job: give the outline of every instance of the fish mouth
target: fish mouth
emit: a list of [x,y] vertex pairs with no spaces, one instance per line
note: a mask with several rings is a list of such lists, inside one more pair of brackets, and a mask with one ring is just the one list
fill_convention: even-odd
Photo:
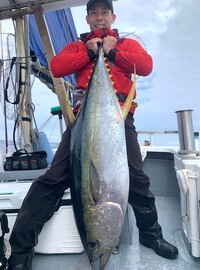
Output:
[[96,270],[96,269],[100,270],[104,270],[109,259],[111,255],[112,251],[113,250],[110,250],[106,252],[105,253],[98,257],[99,258],[91,262],[91,270]]
[[110,250],[105,253],[101,255],[100,260],[100,270],[103,270],[105,267],[111,255],[112,251],[113,250]]

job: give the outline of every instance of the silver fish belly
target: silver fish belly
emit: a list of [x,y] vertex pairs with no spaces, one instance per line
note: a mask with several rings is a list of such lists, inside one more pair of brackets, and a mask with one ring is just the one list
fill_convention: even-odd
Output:
[[127,157],[124,122],[123,115],[114,90],[113,85],[104,60],[102,49],[100,49],[98,59],[91,77],[87,93],[84,101],[81,107],[80,112],[72,129],[71,140],[71,163],[73,179],[72,183],[71,192],[72,199],[75,217],[78,229],[85,249],[92,266],[100,258],[100,269],[103,270],[113,250],[119,239],[124,221],[127,206],[129,186],[129,173]]

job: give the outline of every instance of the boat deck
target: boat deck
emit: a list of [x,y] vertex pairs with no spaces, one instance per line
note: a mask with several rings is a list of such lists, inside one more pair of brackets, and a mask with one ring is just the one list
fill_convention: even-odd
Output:
[[[176,245],[179,251],[179,255],[177,259],[173,260],[169,260],[156,255],[153,250],[140,245],[138,241],[138,230],[134,221],[134,214],[130,213],[133,220],[133,234],[132,245],[127,245],[122,242],[120,246],[119,253],[111,256],[110,260],[105,269],[106,270],[178,270],[200,270],[200,259],[193,258],[188,253],[182,235],[181,222],[180,218],[181,214],[180,203],[178,198],[172,197],[166,197],[156,196],[156,204],[160,223],[163,229],[163,234],[166,240]],[[73,270],[89,270],[90,266],[85,252],[79,254],[57,255],[47,255],[35,254],[33,261],[33,270]]]
[[[112,254],[110,259],[105,269],[104,270],[200,270],[200,258],[195,258],[190,255],[189,254],[183,238],[183,234],[181,216],[180,193],[175,171],[174,156],[172,153],[164,152],[148,151],[147,156],[144,161],[144,170],[150,178],[151,188],[156,198],[156,206],[157,206],[159,222],[163,229],[164,238],[171,243],[177,246],[180,255],[174,260],[166,259],[156,255],[154,251],[139,244],[138,237],[138,230],[135,224],[135,219],[131,206],[128,207],[128,213],[121,237],[121,243],[118,254]],[[72,253],[74,254],[51,255],[35,254],[33,261],[33,270],[91,270],[91,269],[86,253],[83,252],[78,254]],[[10,182],[13,178],[13,175],[6,176],[4,175],[2,179]],[[99,270],[98,263],[92,270]],[[29,174],[26,178],[24,175],[23,179],[29,179]],[[46,239],[48,245],[48,236]],[[130,243],[130,239],[132,239],[132,243]]]

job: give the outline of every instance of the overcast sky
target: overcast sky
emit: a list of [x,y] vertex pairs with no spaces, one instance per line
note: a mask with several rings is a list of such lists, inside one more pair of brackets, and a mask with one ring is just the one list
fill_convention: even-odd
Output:
[[[134,33],[140,37],[144,42],[148,52],[152,55],[154,62],[154,68],[151,76],[138,78],[137,85],[137,101],[139,104],[135,116],[135,123],[138,130],[177,130],[177,121],[175,111],[179,110],[192,109],[194,131],[200,131],[200,106],[199,102],[200,80],[200,33],[199,29],[200,23],[200,0],[194,0],[118,0],[114,5],[114,9],[117,16],[113,28],[117,28],[121,33],[125,32]],[[44,123],[50,114],[50,108],[58,105],[57,97],[36,80],[33,89],[33,101],[36,107],[35,114],[39,127]],[[72,11],[78,34],[89,31],[88,25],[85,22],[85,7],[72,8]],[[51,135],[50,141],[59,141],[59,126],[57,122],[56,126],[56,130],[52,132],[56,117],[47,127],[47,135]],[[0,125],[3,126],[2,118],[2,113],[0,110]],[[174,144],[173,139],[166,144]],[[4,133],[0,133],[2,138]]]

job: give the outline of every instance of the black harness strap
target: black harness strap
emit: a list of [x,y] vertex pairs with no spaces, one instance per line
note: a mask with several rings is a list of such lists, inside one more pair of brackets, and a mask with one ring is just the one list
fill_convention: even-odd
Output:
[[127,95],[118,93],[116,93],[117,97],[118,97],[119,101],[124,102],[126,101]]

